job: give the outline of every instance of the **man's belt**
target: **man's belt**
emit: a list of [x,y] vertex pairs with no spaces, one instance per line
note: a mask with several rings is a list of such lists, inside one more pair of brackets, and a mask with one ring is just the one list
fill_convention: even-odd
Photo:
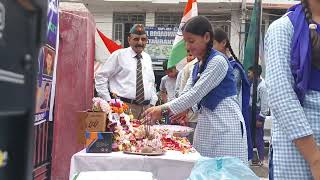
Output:
[[130,99],[122,97],[118,97],[121,98],[119,99],[127,103],[139,105],[149,105],[150,104],[150,100],[146,100],[141,103],[142,104],[139,103],[135,100]]

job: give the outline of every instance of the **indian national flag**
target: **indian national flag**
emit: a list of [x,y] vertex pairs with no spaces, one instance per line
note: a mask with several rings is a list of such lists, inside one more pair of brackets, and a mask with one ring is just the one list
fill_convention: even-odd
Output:
[[183,17],[182,17],[178,32],[177,32],[174,43],[173,44],[172,50],[170,54],[168,64],[168,68],[175,66],[176,66],[178,70],[181,70],[186,63],[186,59],[187,53],[185,46],[185,41],[183,40],[182,31],[181,29],[186,22],[193,17],[198,15],[197,2],[196,0],[188,0],[184,12]]
[[96,31],[95,38],[95,56],[94,71],[94,75],[96,75],[96,74],[102,66],[103,64],[113,52],[123,47],[119,45],[110,39],[97,29]]

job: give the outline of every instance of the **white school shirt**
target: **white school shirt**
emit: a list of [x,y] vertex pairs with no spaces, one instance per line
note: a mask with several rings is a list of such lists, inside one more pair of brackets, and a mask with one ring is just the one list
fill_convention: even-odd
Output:
[[[131,47],[127,47],[129,48],[120,49],[112,53],[110,57],[106,61],[95,77],[95,86],[99,96],[108,101],[111,99],[110,92],[114,93],[118,96],[130,99],[136,99],[136,79],[137,59],[135,58],[136,54]],[[155,105],[158,99],[156,94],[155,83],[155,78],[152,66],[151,58],[146,52],[141,52],[142,57],[141,61],[142,65],[142,69],[144,88],[144,92],[145,100],[150,100],[150,104]]]

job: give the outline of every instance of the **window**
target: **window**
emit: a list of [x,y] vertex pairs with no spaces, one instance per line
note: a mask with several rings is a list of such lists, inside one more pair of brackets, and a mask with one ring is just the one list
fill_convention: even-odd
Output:
[[115,12],[113,18],[114,23],[124,23],[141,24],[145,24],[145,13],[125,13]]
[[118,39],[121,43],[122,45],[124,41],[124,35],[123,24],[121,23],[115,23],[114,26],[114,28],[113,32],[114,36],[113,38],[116,42]]
[[228,34],[228,38],[230,38],[231,28],[231,14],[199,14],[206,17],[210,22],[214,29],[215,28],[220,28],[224,29],[227,34]]
[[176,13],[160,12],[156,12],[155,15],[155,26],[160,27],[158,26],[165,27],[179,27],[181,20],[183,14],[181,13]]

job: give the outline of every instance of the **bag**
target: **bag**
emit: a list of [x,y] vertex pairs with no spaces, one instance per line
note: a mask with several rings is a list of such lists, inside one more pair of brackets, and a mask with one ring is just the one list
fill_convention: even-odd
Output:
[[190,176],[187,180],[259,180],[260,178],[256,176],[254,172],[238,158],[231,157],[211,158],[205,158],[207,157],[199,159],[193,168],[193,169]]

